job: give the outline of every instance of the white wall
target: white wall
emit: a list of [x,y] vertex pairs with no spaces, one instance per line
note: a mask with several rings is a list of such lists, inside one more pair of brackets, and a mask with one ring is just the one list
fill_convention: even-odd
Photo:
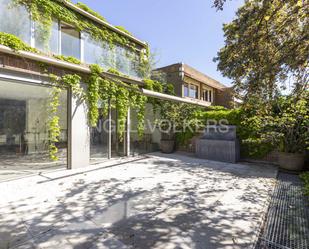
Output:
[[70,154],[69,163],[71,168],[76,168],[85,167],[89,165],[90,161],[90,131],[87,120],[87,107],[86,103],[80,103],[80,101],[73,97],[69,102],[70,106],[69,111],[69,115],[71,119],[71,122],[70,126],[71,130],[71,135],[69,136],[70,142],[70,151],[69,156]]

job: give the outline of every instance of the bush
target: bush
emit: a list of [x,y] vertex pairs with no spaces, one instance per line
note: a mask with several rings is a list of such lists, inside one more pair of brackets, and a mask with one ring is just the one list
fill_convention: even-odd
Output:
[[304,184],[304,189],[305,195],[309,196],[309,172],[304,172],[306,173],[301,174],[300,177],[302,180]]

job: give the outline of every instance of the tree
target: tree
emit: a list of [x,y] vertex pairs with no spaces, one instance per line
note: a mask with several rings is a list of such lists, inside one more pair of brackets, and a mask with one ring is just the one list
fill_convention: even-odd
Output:
[[226,1],[227,0],[214,0],[214,7],[218,9],[216,10],[223,10],[223,6]]
[[[282,83],[292,82],[294,87],[294,93],[298,94],[308,87],[308,69],[309,47],[309,13],[308,0],[247,0],[243,6],[236,12],[236,18],[230,23],[223,26],[225,37],[225,46],[219,51],[217,56],[214,60],[218,62],[218,69],[226,76],[232,79],[235,90],[238,95],[243,97],[245,102],[252,99],[266,101],[274,99],[278,94]],[[216,6],[220,7],[225,1],[215,1]]]

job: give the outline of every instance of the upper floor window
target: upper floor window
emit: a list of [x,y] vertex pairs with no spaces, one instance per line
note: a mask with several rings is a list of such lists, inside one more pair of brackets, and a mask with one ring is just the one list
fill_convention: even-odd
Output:
[[24,6],[14,6],[11,0],[0,0],[0,32],[2,32],[12,34],[18,37],[30,45],[31,43],[31,22],[29,14]]
[[78,59],[81,59],[81,47],[80,32],[78,31],[73,27],[69,25],[62,23],[61,24],[61,54],[65,56],[70,56],[74,57]]
[[211,102],[213,101],[212,90],[208,90],[204,89],[202,93],[202,100],[206,101]]
[[209,101],[208,94],[208,90],[203,90],[202,95],[202,100],[207,101]]
[[189,92],[189,97],[193,98],[198,99],[198,88],[199,90],[198,86],[194,85],[190,85]]
[[35,25],[34,35],[35,39],[35,48],[45,52],[50,52],[54,54],[58,54],[60,53],[59,48],[59,35],[60,37],[59,28],[59,23],[57,20],[53,20],[52,23],[51,27],[49,40],[46,41],[45,34],[46,31],[39,22],[36,22]]
[[122,46],[117,46],[116,49],[116,58],[115,63],[116,61],[116,65],[115,67],[121,72],[128,75],[137,77],[139,76],[138,61],[138,56],[132,51]]
[[46,29],[41,23],[31,20],[29,13],[25,7],[18,5],[13,5],[13,0],[0,0],[0,32],[2,32],[15,35],[25,42],[43,52],[55,54],[60,54],[66,56],[72,56],[88,64],[98,64],[107,70],[110,68],[114,68],[127,75],[137,77],[141,77],[140,72],[140,57],[139,53],[130,49],[125,46],[118,45],[112,46],[106,41],[101,41],[94,39],[84,31],[81,40],[81,33],[74,26],[64,23],[59,20],[53,20],[51,25],[50,36],[47,36]]
[[185,82],[183,86],[184,90],[184,97],[189,97],[189,85],[186,83]]
[[102,66],[104,66],[104,46],[103,42],[97,41],[91,38],[90,34],[86,33],[83,33],[82,36],[83,36],[84,46],[84,62],[88,64],[98,64]]

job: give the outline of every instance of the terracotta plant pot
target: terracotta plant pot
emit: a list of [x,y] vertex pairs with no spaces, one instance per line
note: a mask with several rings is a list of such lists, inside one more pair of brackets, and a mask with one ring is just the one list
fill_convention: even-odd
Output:
[[278,155],[278,160],[279,166],[283,169],[294,171],[300,171],[303,169],[305,156],[303,155],[305,154],[295,153],[291,153],[279,152]]
[[174,152],[175,144],[175,140],[161,139],[160,144],[160,146],[161,152],[166,153],[168,153],[169,154]]

